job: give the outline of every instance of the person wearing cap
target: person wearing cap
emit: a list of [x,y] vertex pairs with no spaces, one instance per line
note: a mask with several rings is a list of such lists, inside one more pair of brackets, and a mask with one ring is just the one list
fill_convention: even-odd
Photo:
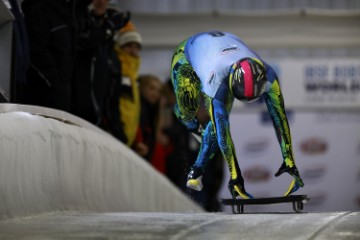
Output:
[[120,114],[118,108],[118,102],[121,90],[119,80],[121,76],[120,62],[114,50],[114,44],[113,37],[116,32],[129,21],[129,17],[124,21],[121,26],[113,27],[115,22],[112,20],[116,17],[121,17],[124,13],[112,8],[109,4],[109,0],[93,0],[88,11],[90,23],[96,31],[89,32],[87,31],[80,35],[76,50],[77,55],[76,62],[76,67],[74,76],[72,98],[72,113],[88,121],[110,133],[120,141],[124,141],[125,135],[121,124],[118,119]]
[[[246,191],[244,181],[236,157],[234,145],[230,134],[229,115],[235,98],[240,101],[245,102],[254,101],[264,95],[265,102],[273,122],[283,159],[281,166],[274,176],[279,176],[286,172],[294,178],[284,196],[286,196],[296,191],[304,185],[295,163],[292,147],[290,130],[285,110],[283,98],[279,84],[278,78],[274,70],[243,42],[236,36],[230,33],[218,31],[197,33],[179,44],[174,51],[171,67],[171,78],[177,101],[174,108],[177,118],[191,131],[202,136],[201,145],[198,156],[188,175],[186,187],[199,191],[203,189],[202,178],[207,164],[219,149],[227,163],[230,174],[230,179],[228,185],[229,190],[233,198],[240,197],[245,199],[254,197]],[[199,106],[200,94],[204,96],[210,120],[202,130],[196,116]]]
[[121,81],[121,92],[119,101],[120,119],[122,124],[126,138],[127,139],[123,142],[131,148],[134,142],[140,118],[140,95],[137,80],[139,72],[140,62],[140,53],[142,45],[142,39],[140,34],[131,21],[115,35],[115,50],[121,63],[121,70],[122,74]]

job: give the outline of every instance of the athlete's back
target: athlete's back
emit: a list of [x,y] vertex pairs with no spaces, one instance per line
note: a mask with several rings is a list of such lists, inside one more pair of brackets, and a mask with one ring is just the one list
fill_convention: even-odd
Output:
[[202,84],[202,90],[211,97],[213,98],[221,82],[229,76],[230,67],[239,60],[245,58],[256,58],[262,60],[256,53],[247,46],[236,36],[230,33],[217,31],[210,32],[205,32],[197,34],[189,38],[185,47],[185,54],[187,59],[200,79]]

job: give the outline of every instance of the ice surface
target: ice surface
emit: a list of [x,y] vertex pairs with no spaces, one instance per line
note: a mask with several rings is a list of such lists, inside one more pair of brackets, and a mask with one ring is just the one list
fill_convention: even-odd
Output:
[[273,213],[243,214],[237,215],[221,213],[126,213],[68,213],[64,212],[37,216],[30,218],[15,219],[8,221],[0,222],[0,239],[125,239],[189,240],[198,239],[211,240],[224,239],[228,240],[235,239],[274,239],[278,240],[285,239],[360,239],[360,212],[307,213],[298,214],[294,213]]

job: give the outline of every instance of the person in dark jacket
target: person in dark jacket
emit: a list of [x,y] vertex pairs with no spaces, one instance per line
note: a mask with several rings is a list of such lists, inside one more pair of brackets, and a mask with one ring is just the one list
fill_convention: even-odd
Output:
[[124,15],[118,15],[112,16],[108,19],[107,24],[97,28],[93,26],[88,15],[88,10],[89,0],[25,0],[22,4],[23,11],[29,39],[30,57],[30,66],[27,75],[27,84],[25,88],[25,98],[24,103],[49,107],[71,112],[72,102],[74,71],[76,64],[76,49],[80,44],[83,48],[94,46],[105,40],[109,29],[118,29],[122,27],[127,17]]
[[[114,48],[113,36],[116,29],[110,29],[104,34],[105,38],[99,41],[95,45],[91,46],[88,44],[78,44],[77,51],[77,68],[75,72],[73,107],[72,112],[77,115],[87,120],[92,123],[101,127],[113,134],[120,141],[125,142],[126,138],[120,117],[119,104],[119,98],[121,91],[121,65]],[[90,13],[91,21],[96,29],[106,28],[108,25],[108,19],[117,14],[121,14],[116,9],[108,8],[109,0],[93,0],[92,7]],[[93,43],[94,36],[85,32],[78,37],[83,43],[87,41]]]

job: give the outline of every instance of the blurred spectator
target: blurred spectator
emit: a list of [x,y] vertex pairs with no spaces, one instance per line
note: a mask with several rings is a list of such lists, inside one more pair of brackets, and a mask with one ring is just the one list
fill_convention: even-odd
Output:
[[151,162],[152,157],[155,149],[157,137],[160,131],[159,127],[160,115],[160,99],[161,89],[162,85],[160,79],[155,76],[151,75],[143,75],[139,77],[140,88],[141,108],[140,123],[137,132],[136,138],[134,144],[134,148],[136,152],[150,162]]
[[185,126],[178,121],[173,111],[173,107],[176,101],[174,91],[173,93],[171,81],[167,81],[163,88],[163,97],[165,98],[165,102],[163,112],[164,121],[163,126],[163,132],[167,135],[171,145],[172,145],[172,151],[168,154],[166,162],[166,174],[169,179],[179,188],[184,191],[186,190],[185,185],[186,181],[187,171],[191,165],[189,165],[189,159],[195,159],[197,154],[199,145],[195,139],[190,135]]
[[169,94],[168,88],[167,84],[162,84],[160,93],[159,106],[159,111],[157,124],[156,131],[156,136],[154,150],[151,159],[151,163],[155,169],[164,174],[167,175],[168,168],[167,165],[167,159],[169,155],[174,151],[174,147],[172,142],[169,137],[165,132],[167,128],[171,123],[171,119],[172,109],[170,112],[168,106],[172,101],[171,97],[173,93]]
[[137,81],[140,64],[140,55],[142,40],[141,35],[136,30],[134,25],[130,22],[115,35],[116,44],[115,49],[121,62],[121,69],[122,75],[121,84],[121,94],[119,102],[120,116],[120,120],[123,125],[126,138],[125,142],[128,146],[132,146],[135,139],[140,117],[140,96]]
[[29,39],[30,57],[30,66],[27,75],[27,84],[25,88],[25,103],[55,108],[67,111],[71,111],[73,88],[74,69],[76,69],[76,50],[78,46],[85,48],[97,45],[106,39],[108,31],[121,28],[128,20],[128,15],[122,14],[114,14],[107,19],[107,23],[99,27],[93,26],[88,11],[89,0],[25,0],[22,4],[23,11]]
[[[109,27],[110,25],[108,21],[109,17],[120,14],[117,10],[108,8],[109,0],[93,0],[90,12],[90,19],[93,27],[91,35],[89,32],[84,32],[78,36],[79,44],[77,48],[77,68],[75,72],[73,103],[73,113],[110,132],[121,141],[125,141],[126,139],[122,125],[120,121],[120,114],[118,104],[121,88],[121,65],[114,48],[113,36],[116,29]],[[107,29],[107,31],[98,33],[93,29]]]

